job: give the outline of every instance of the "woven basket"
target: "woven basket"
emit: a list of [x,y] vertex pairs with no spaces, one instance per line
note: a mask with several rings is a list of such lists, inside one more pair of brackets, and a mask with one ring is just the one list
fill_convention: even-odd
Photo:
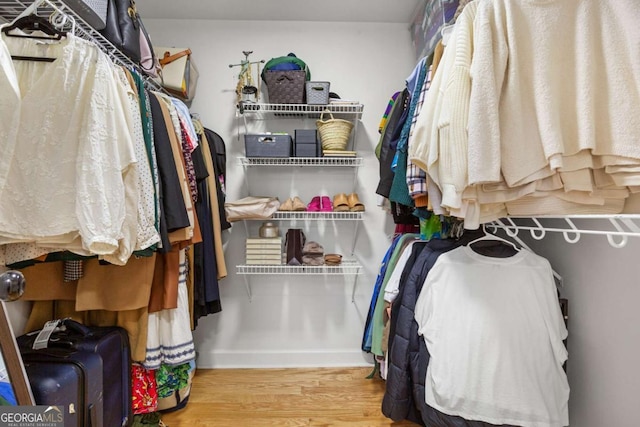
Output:
[[304,101],[306,75],[304,70],[268,70],[265,74],[265,79],[267,86],[269,102],[273,104],[302,104]]
[[[325,110],[321,115],[320,119],[316,121],[317,128],[323,150],[346,150],[347,144],[353,127],[353,123],[349,121],[341,119],[335,119],[330,111]],[[324,120],[323,118],[325,113],[329,113],[332,119]]]

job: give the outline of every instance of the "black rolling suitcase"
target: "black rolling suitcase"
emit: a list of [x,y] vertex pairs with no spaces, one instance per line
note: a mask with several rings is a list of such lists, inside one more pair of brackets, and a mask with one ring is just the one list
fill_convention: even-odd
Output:
[[[120,327],[99,327],[87,326],[69,319],[60,320],[59,327],[54,330],[48,340],[47,347],[54,348],[72,348],[84,352],[94,353],[101,356],[103,364],[103,377],[104,411],[103,426],[108,427],[117,427],[130,426],[133,420],[131,381],[131,360],[129,339],[126,330]],[[33,332],[30,345],[31,347],[36,336]]]
[[103,374],[102,358],[96,354],[69,349],[48,349],[34,350],[20,346],[22,358],[36,404],[58,406],[64,409],[64,427],[103,427],[103,393],[102,388]]
[[82,351],[94,352],[103,358],[103,387],[105,412],[104,413],[104,426],[122,427],[131,425],[133,418],[131,380],[131,352],[128,334],[125,329],[117,326],[109,327],[89,327],[69,319],[61,321],[66,330],[54,332],[50,340],[52,346],[67,345]]

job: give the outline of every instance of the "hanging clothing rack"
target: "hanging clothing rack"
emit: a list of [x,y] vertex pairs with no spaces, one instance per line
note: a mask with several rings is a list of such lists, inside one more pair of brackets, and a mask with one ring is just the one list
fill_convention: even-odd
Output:
[[0,23],[11,22],[27,9],[35,5],[35,9],[38,14],[45,16],[56,15],[56,23],[62,24],[62,29],[72,33],[76,36],[94,43],[117,64],[138,72],[143,78],[145,86],[148,90],[165,92],[163,88],[142,71],[139,65],[135,63],[120,51],[109,41],[71,9],[61,0],[0,0]]
[[514,217],[507,217],[488,224],[490,226],[504,230],[511,237],[517,237],[521,230],[529,231],[532,238],[536,240],[541,240],[545,237],[547,232],[557,232],[562,233],[565,240],[569,243],[577,243],[583,234],[604,235],[611,246],[615,248],[624,248],[627,244],[630,237],[640,237],[640,214],[620,214],[618,215],[586,215],[564,216]]

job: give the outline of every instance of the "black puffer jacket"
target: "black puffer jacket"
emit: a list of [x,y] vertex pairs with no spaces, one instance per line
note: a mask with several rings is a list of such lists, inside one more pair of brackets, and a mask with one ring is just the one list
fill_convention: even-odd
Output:
[[421,251],[412,266],[406,265],[405,272],[410,267],[410,271],[406,278],[401,279],[399,293],[392,305],[392,309],[388,348],[388,365],[386,389],[382,404],[382,411],[384,415],[395,421],[407,419],[419,423],[422,419],[420,414],[426,405],[423,399],[418,401],[420,389],[419,384],[422,383],[422,397],[424,398],[424,378],[420,379],[418,366],[420,359],[420,343],[421,339],[418,334],[418,326],[414,319],[414,311],[419,292],[430,269],[435,263],[439,255],[460,246],[460,240],[431,240]]

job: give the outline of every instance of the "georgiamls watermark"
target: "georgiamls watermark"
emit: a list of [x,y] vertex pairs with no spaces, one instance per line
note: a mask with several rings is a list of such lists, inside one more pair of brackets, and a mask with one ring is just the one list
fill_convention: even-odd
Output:
[[62,407],[58,406],[50,406],[41,405],[37,406],[0,406],[0,427],[64,427],[64,412]]

